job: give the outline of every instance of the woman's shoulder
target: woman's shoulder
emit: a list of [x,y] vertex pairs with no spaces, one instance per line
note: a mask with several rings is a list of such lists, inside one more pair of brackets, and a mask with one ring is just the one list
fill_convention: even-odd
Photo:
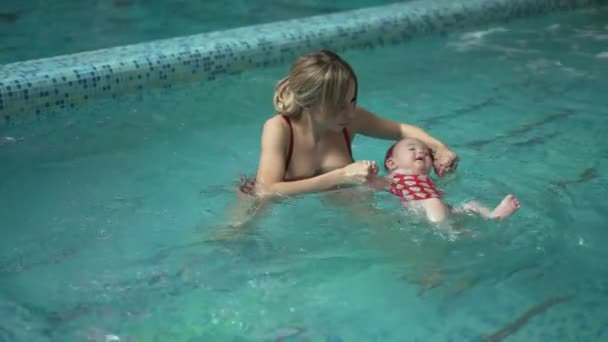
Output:
[[289,141],[290,137],[292,133],[289,121],[280,114],[276,114],[265,120],[263,126],[262,135],[264,139],[269,139],[277,143],[283,144],[285,142]]
[[277,131],[281,132],[290,129],[289,120],[288,122],[289,119],[280,114],[276,114],[272,116],[265,120],[264,125],[264,130]]

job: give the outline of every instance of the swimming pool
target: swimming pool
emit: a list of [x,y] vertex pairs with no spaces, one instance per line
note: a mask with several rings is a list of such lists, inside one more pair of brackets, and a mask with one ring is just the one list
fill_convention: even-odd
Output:
[[[522,209],[508,221],[498,224],[469,220],[463,223],[481,234],[478,240],[447,241],[394,212],[371,223],[350,217],[350,212],[322,204],[320,196],[308,196],[277,205],[257,223],[252,234],[234,243],[198,243],[221,220],[225,206],[232,201],[230,186],[241,173],[250,173],[256,167],[261,120],[271,114],[272,85],[285,72],[286,66],[242,73],[199,85],[185,86],[121,100],[89,103],[69,114],[59,114],[34,126],[3,127],[1,135],[17,139],[0,147],[0,215],[2,222],[0,245],[0,340],[103,340],[114,335],[139,341],[252,340],[357,340],[468,341],[491,335],[514,322],[510,340],[539,341],[601,340],[608,337],[607,318],[608,271],[605,262],[607,208],[602,195],[607,189],[605,170],[608,151],[602,139],[607,122],[606,37],[608,8],[604,7],[486,26],[468,31],[415,40],[403,45],[343,53],[359,74],[361,104],[380,114],[420,124],[453,146],[462,159],[458,175],[440,182],[450,202],[457,203],[473,197],[492,204],[509,191],[521,198]],[[444,284],[424,292],[415,283],[414,270],[437,257]],[[358,137],[353,146],[356,159],[381,159],[388,144]],[[378,196],[378,204],[388,209],[395,208],[389,197]]]
[[47,3],[31,0],[3,4],[0,8],[0,64],[109,47],[177,36],[188,35],[242,26],[329,13],[396,2],[392,0],[323,1],[315,0],[265,0],[247,1],[243,0],[223,1],[193,1],[185,0],[168,2],[157,0],[129,0],[99,1],[93,0],[77,1],[61,0]]

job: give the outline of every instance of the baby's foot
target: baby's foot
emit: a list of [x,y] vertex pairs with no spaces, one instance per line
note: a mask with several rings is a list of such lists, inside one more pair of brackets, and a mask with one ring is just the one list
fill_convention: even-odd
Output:
[[502,220],[508,217],[520,208],[520,203],[517,198],[513,195],[509,193],[502,201],[493,211],[491,215],[492,218]]

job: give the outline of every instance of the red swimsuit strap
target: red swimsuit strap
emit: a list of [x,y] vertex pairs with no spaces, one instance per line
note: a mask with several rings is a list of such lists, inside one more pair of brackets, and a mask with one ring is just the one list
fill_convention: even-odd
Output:
[[285,115],[281,114],[282,118],[288,123],[290,131],[290,141],[289,145],[288,152],[285,163],[285,172],[287,172],[288,168],[289,167],[293,152],[294,138],[293,129],[291,121],[289,117]]

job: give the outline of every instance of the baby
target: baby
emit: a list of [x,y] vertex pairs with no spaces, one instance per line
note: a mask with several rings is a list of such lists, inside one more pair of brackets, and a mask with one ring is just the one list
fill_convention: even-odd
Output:
[[444,223],[452,213],[473,213],[485,218],[499,220],[507,218],[519,208],[520,204],[514,195],[507,195],[498,206],[491,210],[478,203],[473,201],[465,203],[462,207],[454,208],[444,203],[441,198],[441,194],[434,185],[429,175],[433,164],[430,150],[425,144],[418,140],[410,138],[406,138],[395,143],[387,151],[384,163],[386,168],[391,173],[386,177],[379,177],[372,180],[371,185],[374,190],[386,190],[399,197],[404,205],[412,209],[422,209],[431,223]]

